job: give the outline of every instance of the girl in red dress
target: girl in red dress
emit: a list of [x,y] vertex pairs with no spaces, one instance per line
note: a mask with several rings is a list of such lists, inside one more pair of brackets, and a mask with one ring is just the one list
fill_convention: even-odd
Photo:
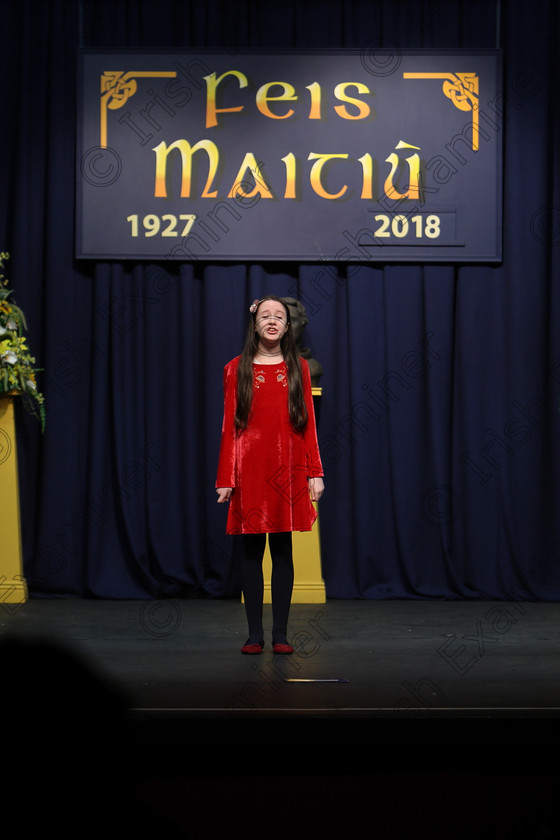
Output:
[[310,531],[317,516],[311,501],[319,501],[324,489],[323,473],[318,444],[308,362],[298,356],[290,324],[289,309],[280,297],[268,296],[250,305],[251,317],[243,353],[228,363],[224,371],[224,412],[216,488],[219,503],[229,502],[226,533],[243,535],[242,585],[250,636],[242,649],[243,653],[260,654],[264,646],[263,620],[263,573],[262,566],[267,534],[272,562],[271,588],[273,621],[272,640],[274,653],[294,653],[287,639],[287,626],[293,586],[292,531]]

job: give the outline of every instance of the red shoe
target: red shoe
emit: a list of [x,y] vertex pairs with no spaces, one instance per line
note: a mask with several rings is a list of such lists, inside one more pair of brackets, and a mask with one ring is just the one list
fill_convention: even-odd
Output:
[[292,646],[288,644],[275,643],[273,646],[273,652],[276,654],[292,654],[294,651]]
[[264,642],[259,644],[259,643],[252,644],[247,641],[240,651],[244,654],[255,655],[262,653],[264,646]]

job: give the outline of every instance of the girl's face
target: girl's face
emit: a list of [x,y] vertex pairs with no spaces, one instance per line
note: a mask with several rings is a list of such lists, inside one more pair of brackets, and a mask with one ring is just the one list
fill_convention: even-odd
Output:
[[259,339],[267,341],[280,341],[288,329],[287,312],[285,307],[282,303],[272,300],[265,300],[260,303],[255,316],[255,326]]

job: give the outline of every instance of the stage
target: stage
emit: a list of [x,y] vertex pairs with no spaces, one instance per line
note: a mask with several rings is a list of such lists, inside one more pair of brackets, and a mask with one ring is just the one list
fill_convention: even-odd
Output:
[[[273,656],[269,638],[261,656],[244,656],[239,651],[246,638],[244,606],[235,600],[105,601],[65,599],[31,599],[22,605],[4,605],[1,611],[1,638],[47,639],[65,646],[123,691],[130,714],[139,722],[196,721],[197,726],[183,728],[193,740],[205,743],[219,727],[221,744],[238,721],[304,720],[312,736],[311,720],[351,723],[358,720],[362,738],[365,721],[375,723],[376,736],[396,721],[526,720],[535,722],[557,717],[560,712],[560,621],[557,603],[502,602],[364,601],[328,601],[323,604],[291,605],[290,636],[295,652],[293,656]],[[265,629],[271,626],[271,607],[265,604]]]
[[[168,836],[219,837],[245,807],[244,790],[254,791],[253,813],[262,821],[274,802],[272,788],[288,790],[301,815],[294,823],[292,811],[276,818],[268,836],[331,836],[329,829],[361,826],[374,806],[377,837],[405,836],[429,821],[433,836],[469,837],[479,805],[496,811],[479,836],[513,836],[530,822],[533,837],[545,837],[558,818],[555,791],[558,777],[545,756],[556,762],[557,726],[560,709],[560,627],[557,604],[520,602],[332,601],[315,605],[292,605],[290,628],[294,656],[273,656],[269,642],[262,655],[254,657],[240,654],[246,631],[243,605],[233,600],[105,601],[33,598],[23,605],[4,605],[0,618],[1,642],[32,642],[18,668],[30,720],[22,745],[27,757],[41,741],[34,715],[51,725],[53,716],[70,728],[79,723],[89,733],[96,715],[88,680],[65,658],[68,651],[126,707],[129,737],[103,713],[102,753],[124,739],[127,762],[156,827],[167,822]],[[80,740],[89,750],[99,734],[94,725],[90,740]],[[87,696],[83,718],[75,707]],[[270,607],[265,605],[265,627],[270,627]],[[30,652],[38,645],[40,665]],[[48,694],[50,712],[42,706]],[[58,702],[64,713],[53,712]]]

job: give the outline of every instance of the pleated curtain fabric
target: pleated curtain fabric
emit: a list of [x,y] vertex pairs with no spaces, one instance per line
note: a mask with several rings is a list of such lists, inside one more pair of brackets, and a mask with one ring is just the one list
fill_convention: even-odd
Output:
[[[11,251],[10,280],[29,323],[29,338],[37,357],[47,409],[46,433],[22,413],[18,424],[25,574],[32,597],[104,598],[238,597],[237,539],[225,536],[226,506],[216,504],[214,487],[223,407],[223,366],[241,351],[251,301],[268,293],[300,299],[309,317],[303,341],[324,369],[317,426],[327,488],[319,506],[323,572],[329,599],[559,599],[560,299],[558,75],[559,12],[555,0],[519,4],[350,2],[322,3],[201,3],[168,0],[109,3],[19,0],[2,4],[1,51],[3,104],[0,206],[1,249]],[[369,50],[377,44],[407,48],[502,48],[504,56],[503,133],[488,142],[503,143],[503,263],[495,265],[299,264],[221,264],[208,259],[184,263],[95,262],[74,260],[76,77],[78,48],[206,49],[346,47]]]

